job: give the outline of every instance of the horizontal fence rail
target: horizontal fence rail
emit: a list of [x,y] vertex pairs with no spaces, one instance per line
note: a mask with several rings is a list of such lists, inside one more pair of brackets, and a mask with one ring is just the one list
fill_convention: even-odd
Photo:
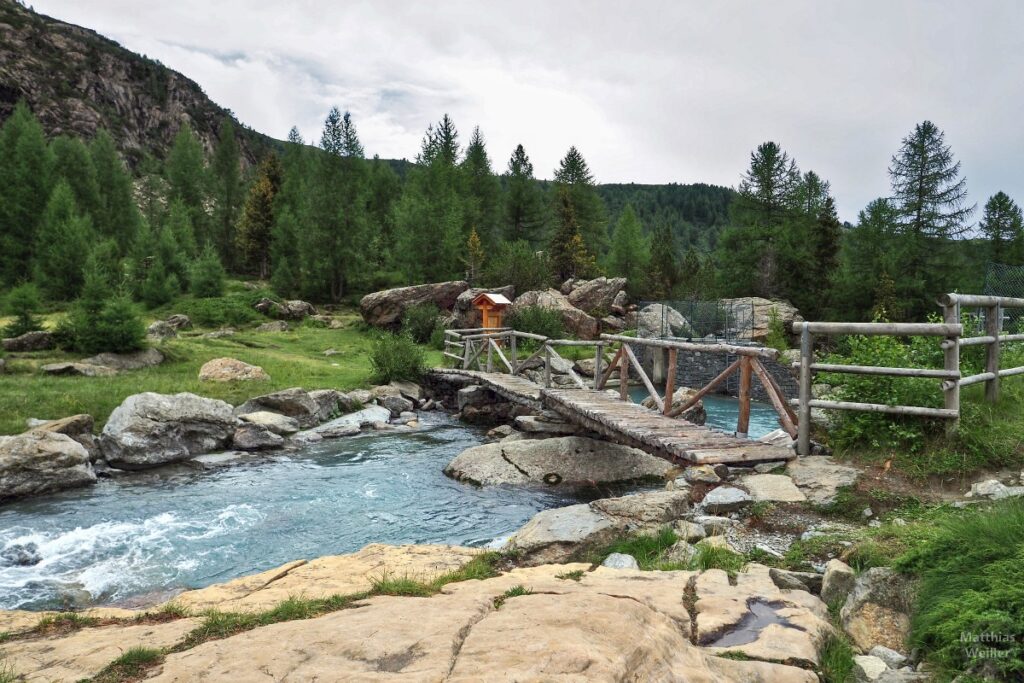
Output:
[[975,295],[951,293],[940,296],[938,302],[943,309],[944,320],[961,320],[962,307],[977,308],[983,311],[985,327],[983,335],[957,339],[957,347],[986,346],[985,371],[958,379],[958,386],[963,387],[981,383],[985,383],[985,399],[990,402],[998,402],[1000,389],[1000,378],[1024,374],[1024,366],[1009,368],[1000,368],[1001,349],[1003,344],[1024,341],[1024,334],[1003,334],[1004,309],[1024,309],[1024,299],[986,295]]

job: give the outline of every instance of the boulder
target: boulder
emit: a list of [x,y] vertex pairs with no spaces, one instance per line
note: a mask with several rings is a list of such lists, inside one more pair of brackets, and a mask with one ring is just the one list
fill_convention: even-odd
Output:
[[331,389],[321,389],[309,391],[309,396],[315,401],[318,407],[317,421],[322,423],[356,409],[358,402],[348,395],[339,391]]
[[740,337],[754,341],[763,342],[768,335],[772,309],[775,309],[787,332],[791,333],[793,322],[804,321],[796,308],[788,302],[779,300],[775,301],[759,297],[743,297],[732,299],[722,299],[719,303],[726,311],[730,319],[736,322],[732,325],[740,331]]
[[637,560],[631,555],[622,553],[612,553],[603,561],[601,566],[612,569],[617,569],[640,570]]
[[4,350],[8,352],[26,352],[50,350],[56,348],[56,343],[52,333],[45,331],[31,331],[16,337],[3,339],[1,342]]
[[92,467],[89,454],[83,446],[68,435],[55,432],[33,430],[17,436],[0,436],[0,501],[32,495],[36,495],[93,484],[96,480],[96,475]]
[[554,438],[493,443],[472,447],[462,452],[445,467],[444,473],[458,480],[481,485],[499,485],[503,484],[590,485],[663,478],[671,467],[670,463],[633,448],[582,437],[567,436]]
[[59,376],[107,377],[116,375],[118,371],[109,367],[79,362],[60,362],[43,365],[39,368],[41,372],[48,375]]
[[629,304],[628,300],[628,296],[624,290],[618,293],[614,298],[610,307],[610,312],[621,317],[627,313],[627,308]]
[[269,411],[259,411],[238,416],[241,421],[259,426],[279,435],[285,436],[298,432],[300,428],[297,421],[293,418]]
[[147,337],[155,341],[162,341],[177,337],[177,330],[165,321],[155,321],[147,327]]
[[422,387],[412,381],[397,380],[390,382],[390,386],[398,391],[401,396],[413,401],[418,401],[422,400],[424,396]]
[[878,680],[881,675],[888,670],[886,663],[882,660],[876,657],[868,655],[857,655],[853,657],[853,665],[852,670],[855,683],[873,683]]
[[360,312],[365,322],[373,327],[396,329],[400,326],[402,317],[407,308],[419,304],[432,303],[442,310],[451,310],[460,294],[466,291],[470,285],[464,281],[450,281],[384,290],[366,295],[360,300]]
[[404,412],[413,411],[415,407],[414,403],[410,400],[400,395],[392,395],[388,396],[383,396],[377,399],[378,404],[386,408],[390,411],[392,417],[398,417]]
[[688,338],[694,336],[690,324],[677,310],[671,307],[655,303],[647,306],[637,312],[636,328],[638,337],[656,338],[663,337],[681,337]]
[[881,645],[870,648],[869,655],[881,659],[891,669],[899,669],[905,666],[909,663],[908,657],[896,651]]
[[316,308],[311,304],[307,302],[299,300],[293,300],[281,302],[280,303],[268,298],[264,297],[253,306],[255,310],[269,317],[281,319],[300,320],[317,314]]
[[173,314],[164,321],[168,325],[177,331],[191,329],[193,325],[191,319],[186,314]]
[[812,572],[805,572],[791,571],[773,567],[769,569],[769,574],[774,583],[781,589],[798,590],[803,590],[815,594],[820,594],[822,585],[822,575]]
[[269,322],[260,324],[255,329],[256,332],[263,333],[288,332],[290,328],[288,323],[283,320]]
[[528,307],[538,307],[554,310],[559,313],[566,331],[581,339],[595,339],[598,333],[598,320],[572,305],[566,296],[554,289],[544,291],[536,290],[523,293],[517,297],[510,308],[513,313]]
[[[700,399],[697,403],[677,417],[695,424],[700,425],[705,424],[707,415],[703,402]],[[680,407],[698,391],[688,387],[681,387],[673,392],[672,405],[673,409]],[[656,411],[657,407],[652,397],[649,396],[642,401],[641,405]]]
[[655,531],[682,518],[689,511],[689,492],[685,490],[660,490],[610,498],[597,499],[591,503],[591,508],[615,522],[620,529],[631,531]]
[[600,328],[603,333],[608,333],[617,334],[624,331],[626,328],[626,323],[622,318],[611,315],[600,318]]
[[288,300],[283,303],[287,318],[294,320],[301,320],[305,318],[317,315],[318,311],[311,303],[300,300]]
[[793,482],[789,476],[778,474],[755,474],[740,478],[739,482],[750,494],[755,502],[769,502],[788,503],[805,502],[808,498]]
[[690,543],[698,541],[706,537],[707,533],[703,525],[685,520],[679,520],[674,523],[673,530],[680,540]]
[[576,284],[568,295],[569,303],[589,314],[597,314],[608,315],[616,298],[625,288],[627,280],[621,277],[613,278],[600,277],[595,279]]
[[391,416],[390,411],[382,406],[372,405],[357,411],[352,412],[320,425],[310,430],[297,434],[296,438],[305,438],[311,434],[324,438],[336,438],[356,434],[364,427],[381,423],[387,423]]
[[694,558],[698,552],[696,548],[688,542],[684,540],[679,540],[666,550],[662,557],[663,561],[672,563],[689,564]]
[[509,547],[522,553],[532,565],[562,561],[576,552],[608,543],[617,535],[617,527],[609,518],[595,511],[587,504],[577,504],[570,506],[545,510],[537,514],[509,539]]
[[516,429],[522,432],[533,434],[541,434],[549,436],[569,436],[577,434],[581,430],[576,425],[562,421],[546,419],[533,415],[523,415],[515,418],[514,425]]
[[910,615],[913,609],[916,591],[916,587],[912,579],[888,567],[875,567],[859,574],[840,612],[841,624],[855,646],[865,652],[878,644],[897,651],[907,651],[910,631]]
[[91,462],[95,462],[99,456],[99,450],[97,442],[93,434],[94,418],[87,414],[79,414],[68,417],[35,423],[30,425],[30,431],[56,433],[67,435],[84,447],[89,455]]
[[284,441],[282,437],[268,428],[261,425],[250,423],[243,423],[236,428],[232,437],[232,446],[237,449],[248,451],[262,450],[280,447]]
[[250,399],[233,410],[237,417],[251,412],[266,411],[276,412],[294,418],[302,428],[308,428],[318,424],[318,417],[320,413],[320,406],[303,388],[295,387]]
[[718,514],[736,511],[748,506],[753,502],[753,498],[747,493],[737,488],[729,486],[720,486],[708,492],[703,499],[702,504],[704,509],[713,514]]
[[787,467],[787,474],[792,478],[793,482],[807,497],[810,502],[821,505],[826,505],[834,501],[839,488],[853,486],[857,481],[860,473],[854,468],[838,464],[829,456],[809,456],[791,460]]
[[82,363],[106,367],[119,371],[128,371],[154,367],[162,363],[166,357],[158,350],[151,347],[143,350],[127,353],[102,353],[92,357],[84,359]]
[[830,559],[826,565],[822,581],[821,595],[822,599],[827,604],[844,604],[854,585],[856,578],[856,574],[850,566],[838,559]]
[[270,377],[261,367],[249,364],[233,358],[217,358],[207,362],[201,367],[198,377],[200,381],[230,382],[239,381],[269,381]]
[[686,482],[691,483],[716,484],[721,482],[721,478],[712,466],[707,464],[688,466],[683,473],[683,477]]
[[973,483],[968,497],[981,497],[993,500],[999,500],[1012,497],[1024,496],[1024,486],[1008,486],[995,479]]
[[121,469],[142,469],[182,460],[226,447],[234,431],[236,422],[230,405],[222,401],[200,397],[190,393],[167,395],[147,392],[128,397],[110,416],[100,437],[100,446],[104,457],[111,466]]
[[479,310],[472,305],[473,300],[482,293],[493,293],[502,295],[511,301],[515,298],[515,288],[511,285],[495,288],[469,288],[458,295],[452,309],[453,317],[452,326],[456,328],[479,328],[482,323]]

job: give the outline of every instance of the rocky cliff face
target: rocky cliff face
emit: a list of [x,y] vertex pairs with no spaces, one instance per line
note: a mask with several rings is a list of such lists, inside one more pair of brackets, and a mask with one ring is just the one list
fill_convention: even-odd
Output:
[[[162,159],[181,126],[188,122],[209,153],[213,148],[221,120],[233,114],[212,102],[195,82],[157,62],[130,51],[95,32],[41,15],[11,0],[0,0],[0,123],[8,117],[19,100],[24,99],[50,135],[69,134],[89,139],[102,127],[109,131],[130,163],[134,165],[147,151]],[[277,142],[235,122],[242,154],[251,163]]]

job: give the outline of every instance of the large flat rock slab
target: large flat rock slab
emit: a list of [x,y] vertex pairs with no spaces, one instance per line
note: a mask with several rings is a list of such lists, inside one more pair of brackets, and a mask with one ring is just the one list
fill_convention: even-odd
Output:
[[775,502],[786,503],[807,502],[807,496],[800,490],[789,476],[778,474],[756,474],[743,477],[739,480],[740,485],[747,490],[755,502]]

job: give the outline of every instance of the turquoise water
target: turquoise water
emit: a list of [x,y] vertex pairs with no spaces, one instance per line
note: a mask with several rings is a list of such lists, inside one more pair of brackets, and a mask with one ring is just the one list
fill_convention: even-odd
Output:
[[481,442],[482,432],[439,413],[424,414],[424,428],[414,433],[376,433],[324,442],[295,453],[268,456],[251,463],[201,471],[182,466],[100,480],[98,485],[0,507],[0,550],[35,543],[41,560],[32,566],[0,566],[0,608],[37,609],[130,601],[145,596],[156,599],[183,588],[200,587],[281,565],[292,560],[355,551],[369,542],[483,544],[514,531],[539,510],[577,502],[570,494],[540,489],[490,487],[482,489],[452,481],[441,470],[460,451]]
[[[738,416],[738,400],[732,397],[717,395],[708,395],[702,398],[707,415],[706,425],[715,429],[728,432],[735,432]],[[769,404],[752,401],[748,435],[752,439],[758,438],[774,430],[779,428],[778,416],[774,409]],[[629,392],[632,402],[639,403],[649,396],[645,388],[641,387],[632,387]]]

